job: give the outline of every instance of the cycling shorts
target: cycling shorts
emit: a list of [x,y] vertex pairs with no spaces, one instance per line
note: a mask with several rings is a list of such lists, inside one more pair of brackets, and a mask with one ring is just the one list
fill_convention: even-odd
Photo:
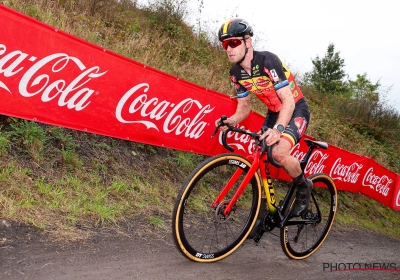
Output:
[[[308,126],[310,119],[310,110],[308,104],[304,98],[298,101],[295,105],[295,107],[292,118],[286,128],[281,137],[285,139],[290,142],[292,147],[296,145],[304,134]],[[267,126],[269,128],[273,128],[279,116],[279,112],[268,112],[265,120],[263,126]]]

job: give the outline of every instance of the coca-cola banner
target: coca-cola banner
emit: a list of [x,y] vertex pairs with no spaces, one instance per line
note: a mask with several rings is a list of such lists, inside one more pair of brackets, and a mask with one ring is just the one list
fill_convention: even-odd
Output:
[[[329,175],[333,178],[338,189],[346,191],[362,193],[381,202],[381,203],[400,211],[400,176],[393,172],[383,167],[370,158],[361,156],[341,149],[330,144],[328,150],[319,149],[314,151],[305,169],[306,174],[310,175],[321,172]],[[302,141],[292,149],[292,155],[300,159],[303,157],[307,150],[306,144]],[[277,173],[277,178],[288,180],[291,178],[281,169]],[[304,138],[314,139],[306,135]]]
[[[227,152],[221,143],[220,134],[213,138],[210,137],[215,128],[214,121],[222,115],[230,116],[235,111],[236,101],[228,96],[190,83],[129,59],[87,42],[5,7],[0,4],[0,60],[0,114],[127,140],[207,155],[212,155]],[[307,174],[323,172],[333,177],[339,190],[360,192],[375,199],[392,208],[400,210],[400,195],[399,176],[368,158],[351,153],[331,145],[329,149],[315,151],[306,169]],[[230,133],[227,140],[237,153],[244,155],[251,153],[253,143],[248,137]],[[253,112],[240,126],[253,131],[258,131],[265,117]],[[308,149],[303,141],[293,148],[292,154],[300,159]],[[273,169],[273,175],[278,178],[289,179],[282,169]]]

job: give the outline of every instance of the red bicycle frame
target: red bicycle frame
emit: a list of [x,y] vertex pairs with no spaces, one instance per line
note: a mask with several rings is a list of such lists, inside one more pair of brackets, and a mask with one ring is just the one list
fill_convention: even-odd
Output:
[[[233,207],[236,203],[244,191],[251,179],[256,173],[259,168],[263,186],[265,191],[267,204],[269,209],[272,213],[276,213],[278,209],[276,202],[274,193],[274,189],[272,185],[272,178],[271,178],[268,166],[268,161],[265,153],[261,154],[261,147],[256,147],[254,154],[247,156],[246,159],[251,162],[251,166],[249,170],[240,185],[224,210],[223,214],[226,216],[230,213]],[[243,168],[238,168],[212,204],[211,207],[215,209],[219,205],[235,183],[243,173]]]

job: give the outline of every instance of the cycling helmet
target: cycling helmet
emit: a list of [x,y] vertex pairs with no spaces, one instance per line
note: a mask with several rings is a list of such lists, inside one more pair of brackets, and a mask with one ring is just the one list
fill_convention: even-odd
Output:
[[253,36],[253,31],[250,25],[244,20],[240,18],[234,18],[227,21],[223,24],[219,30],[218,35],[218,37],[221,42],[226,39],[233,37],[243,37],[246,35]]

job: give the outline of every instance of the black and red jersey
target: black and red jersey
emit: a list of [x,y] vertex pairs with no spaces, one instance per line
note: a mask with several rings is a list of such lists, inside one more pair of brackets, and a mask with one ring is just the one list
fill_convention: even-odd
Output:
[[267,105],[269,111],[276,112],[280,111],[282,103],[278,96],[276,91],[282,87],[289,86],[296,103],[303,98],[303,95],[295,80],[293,75],[283,62],[273,53],[266,51],[260,52],[254,51],[253,59],[251,63],[251,74],[247,73],[239,64],[235,64],[230,71],[231,80],[236,90],[238,98],[248,95],[245,92],[253,93],[264,103]]

